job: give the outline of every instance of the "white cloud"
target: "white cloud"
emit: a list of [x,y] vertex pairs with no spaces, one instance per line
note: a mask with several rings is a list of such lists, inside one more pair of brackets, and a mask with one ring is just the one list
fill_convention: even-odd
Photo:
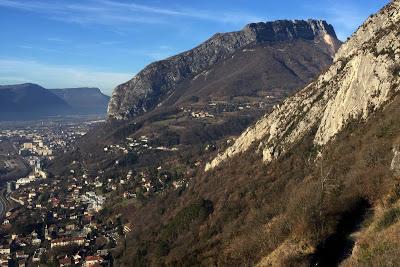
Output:
[[59,50],[43,47],[37,47],[29,45],[19,45],[15,46],[21,49],[32,50],[33,50],[45,52],[52,53],[61,53],[65,54],[64,52],[58,51]]
[[18,9],[33,11],[41,9],[43,11],[48,10],[46,11],[50,10],[54,11],[57,10],[56,6],[48,5],[47,3],[34,1],[24,2],[20,1],[6,0],[0,0],[0,5],[6,7]]
[[45,64],[35,61],[30,60],[0,59],[0,84],[12,84],[30,82],[39,84],[47,88],[85,87],[87,86],[94,87],[98,87],[107,94],[111,94],[113,88],[119,84],[127,81],[133,77],[133,74],[129,73],[124,73],[110,72],[98,70],[94,70],[83,66],[72,66]]
[[97,2],[108,6],[120,8],[124,10],[129,10],[135,12],[141,12],[153,14],[163,15],[170,16],[187,17],[197,19],[214,21],[226,23],[233,23],[235,24],[240,23],[240,24],[244,23],[262,21],[260,17],[242,12],[218,12],[207,10],[197,10],[185,8],[175,9],[159,8],[145,5],[141,5],[133,3],[122,3],[117,1],[109,0],[97,0]]
[[51,42],[62,43],[66,42],[66,40],[62,38],[56,37],[49,37],[47,38],[46,39],[46,40]]

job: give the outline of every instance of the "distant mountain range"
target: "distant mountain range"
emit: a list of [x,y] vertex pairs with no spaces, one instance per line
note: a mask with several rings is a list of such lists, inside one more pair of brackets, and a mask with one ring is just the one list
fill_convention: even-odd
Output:
[[30,83],[0,86],[0,120],[24,120],[39,119],[56,116],[79,115],[97,115],[106,114],[109,97],[105,95],[97,88],[79,88],[57,89],[46,89],[39,85]]
[[72,108],[75,113],[82,114],[106,114],[107,110],[107,106],[110,99],[110,97],[102,93],[99,88],[90,88],[85,87],[81,88],[73,88],[57,89],[53,89],[50,91],[62,99]]

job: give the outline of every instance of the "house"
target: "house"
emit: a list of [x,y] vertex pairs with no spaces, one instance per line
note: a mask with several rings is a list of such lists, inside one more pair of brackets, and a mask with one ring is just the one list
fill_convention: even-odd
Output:
[[16,258],[19,259],[23,259],[25,260],[29,258],[29,255],[24,253],[23,251],[17,251],[16,254]]
[[72,262],[71,258],[70,258],[66,256],[64,257],[66,258],[59,259],[59,266],[61,267],[72,266]]
[[26,267],[26,261],[24,258],[23,260],[19,260],[18,263],[17,267],[18,266],[19,267]]
[[9,265],[10,257],[5,255],[1,255],[0,258],[0,266],[6,266],[8,267]]
[[36,177],[33,175],[31,175],[28,177],[21,178],[16,181],[16,185],[19,186],[28,184],[36,180]]
[[12,252],[11,251],[9,246],[0,246],[0,254],[3,255],[8,255]]
[[33,148],[33,144],[31,143],[24,143],[23,146],[24,149],[32,149]]
[[107,256],[109,253],[110,252],[106,249],[101,249],[103,250],[97,250],[97,255],[103,256]]
[[132,231],[132,225],[131,223],[127,223],[129,224],[125,224],[123,227],[123,231],[125,235],[126,234]]
[[61,238],[55,239],[51,241],[51,248],[59,247],[63,247],[72,245],[76,245],[80,246],[84,244],[85,244],[85,238],[81,237],[72,237],[68,238]]
[[102,263],[103,262],[103,258],[100,256],[87,256],[85,259],[84,265],[82,266],[88,267],[97,265]]
[[40,239],[36,237],[37,238],[34,238],[31,240],[31,244],[34,246],[39,246],[41,243],[42,242],[41,239]]
[[37,249],[34,253],[34,254],[32,258],[32,262],[39,262],[41,258],[41,257],[46,250],[44,249],[46,248],[41,248]]
[[73,256],[73,261],[75,265],[79,264],[82,258],[79,254],[77,254]]
[[66,225],[66,230],[68,231],[72,231],[76,229],[76,225],[74,224],[70,224]]

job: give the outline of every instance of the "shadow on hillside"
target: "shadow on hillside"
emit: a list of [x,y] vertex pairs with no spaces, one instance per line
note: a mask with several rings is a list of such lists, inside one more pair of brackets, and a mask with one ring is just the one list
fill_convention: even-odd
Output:
[[366,199],[362,199],[349,211],[343,215],[337,227],[337,231],[317,246],[316,251],[311,260],[311,266],[325,266],[323,267],[337,266],[348,257],[351,255],[355,242],[351,236],[353,233],[358,231],[368,215],[370,210],[370,204]]

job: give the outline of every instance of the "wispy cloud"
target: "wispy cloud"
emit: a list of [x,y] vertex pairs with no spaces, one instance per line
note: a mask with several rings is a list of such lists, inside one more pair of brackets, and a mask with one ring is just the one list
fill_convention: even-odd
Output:
[[62,38],[56,37],[47,37],[46,40],[51,42],[62,43],[66,42],[66,40]]
[[56,6],[52,5],[50,5],[44,2],[32,1],[27,1],[29,2],[24,1],[2,0],[0,0],[0,5],[6,7],[18,9],[20,9],[32,11],[42,10],[43,11],[47,11],[51,10],[52,11],[57,10]]
[[[70,42],[60,39],[61,40],[56,39],[49,42],[63,43],[67,43],[68,50],[65,45],[60,47],[54,48],[48,48],[43,46],[31,45],[22,44],[15,47],[24,50],[29,50],[32,52],[44,52],[54,54],[58,54],[75,56],[84,57],[88,56],[88,51],[95,49],[107,49],[111,46],[113,53],[124,54],[134,56],[144,56],[151,60],[161,60],[169,57],[179,52],[176,48],[166,45],[150,46],[146,48],[137,48],[135,49],[123,48],[119,46],[125,42],[119,41],[103,41],[88,43],[69,44]],[[45,40],[49,40],[46,37]]]
[[115,86],[128,80],[134,76],[130,73],[109,72],[105,71],[92,69],[84,66],[73,66],[46,64],[31,60],[9,59],[0,59],[0,84],[11,84],[28,82],[37,83],[47,88],[75,87],[88,86],[93,86],[101,88],[105,93],[110,94]]
[[134,57],[143,56],[149,60],[149,63],[155,61],[162,60],[174,55],[179,54],[177,53],[181,52],[174,47],[166,45],[159,45],[157,46],[150,46],[147,48],[131,48],[133,49],[125,48],[118,48],[114,51],[116,51],[119,53],[123,53],[124,54],[129,56],[127,57]]
[[34,49],[34,47],[29,45],[19,45],[16,47],[23,49]]
[[65,54],[65,52],[50,48],[43,47],[39,47],[30,45],[17,45],[18,48],[28,50],[32,50],[44,52],[49,53],[61,53]]
[[218,12],[207,10],[197,10],[186,8],[175,9],[161,8],[154,7],[145,5],[141,5],[133,3],[123,3],[115,1],[107,0],[97,0],[98,3],[101,3],[110,7],[114,7],[121,8],[125,10],[129,10],[135,12],[141,12],[153,14],[170,16],[181,17],[187,17],[197,19],[215,21],[226,23],[238,23],[259,21],[263,19],[259,17],[251,14],[247,14],[243,12]]
[[90,0],[82,4],[73,4],[60,1],[54,1],[50,2],[40,1],[4,0],[0,0],[0,6],[33,12],[46,14],[50,19],[73,23],[84,24],[119,25],[132,23],[153,24],[169,23],[170,18],[186,18],[211,21],[222,23],[241,24],[262,20],[261,18],[252,14],[247,14],[243,12],[225,11],[198,10],[182,7],[173,9],[140,4],[121,2],[113,0]]

